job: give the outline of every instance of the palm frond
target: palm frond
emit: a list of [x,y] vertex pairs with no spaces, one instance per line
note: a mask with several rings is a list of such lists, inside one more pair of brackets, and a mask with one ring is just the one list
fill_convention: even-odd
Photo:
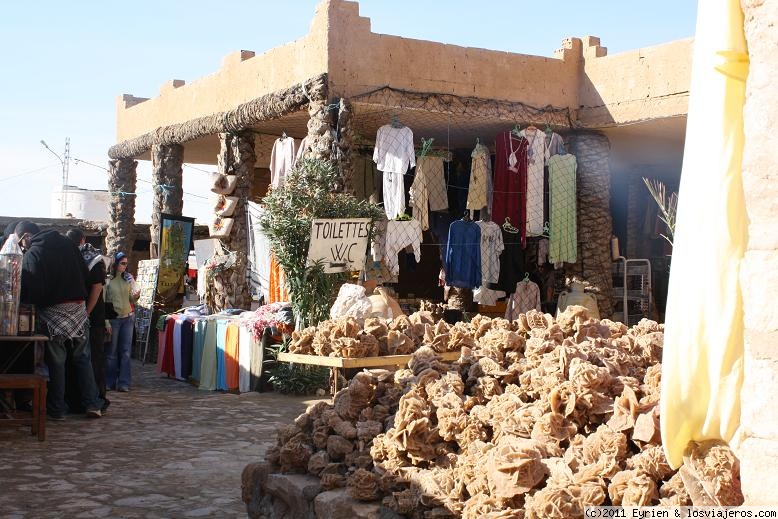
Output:
[[660,212],[659,217],[668,229],[668,235],[660,234],[672,247],[674,238],[678,201],[678,192],[673,192],[668,196],[665,184],[660,180],[643,177],[644,183],[658,207]]

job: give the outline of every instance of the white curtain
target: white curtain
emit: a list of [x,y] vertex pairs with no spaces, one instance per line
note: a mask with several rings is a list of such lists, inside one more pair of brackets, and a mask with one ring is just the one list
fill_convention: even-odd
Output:
[[740,417],[740,392],[743,376],[743,310],[739,273],[740,265],[747,243],[747,220],[742,183],[743,115],[748,58],[743,26],[743,15],[739,0],[707,0],[698,2],[698,17],[694,49],[687,129],[667,307],[660,408],[663,446],[671,467],[681,466],[683,454],[690,440],[721,439],[732,443],[736,440]]

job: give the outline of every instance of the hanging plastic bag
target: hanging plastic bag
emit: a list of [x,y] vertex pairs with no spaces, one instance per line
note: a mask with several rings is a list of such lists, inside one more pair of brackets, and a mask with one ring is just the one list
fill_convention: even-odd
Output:
[[13,234],[6,241],[0,251],[0,336],[14,336],[18,334],[19,307],[21,287],[22,252],[17,235]]

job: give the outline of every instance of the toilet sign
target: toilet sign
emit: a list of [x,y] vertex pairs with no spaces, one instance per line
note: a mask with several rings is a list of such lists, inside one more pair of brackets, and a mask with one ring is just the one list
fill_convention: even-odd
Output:
[[319,261],[323,263],[325,273],[334,273],[348,271],[361,271],[364,267],[371,219],[367,218],[355,218],[353,219],[316,219],[312,220],[310,244],[308,253],[307,264],[312,265]]

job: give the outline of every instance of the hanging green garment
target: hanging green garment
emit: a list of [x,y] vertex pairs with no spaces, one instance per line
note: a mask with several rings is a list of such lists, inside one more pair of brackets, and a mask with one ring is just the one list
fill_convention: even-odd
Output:
[[741,165],[744,145],[743,116],[748,59],[743,27],[744,22],[739,0],[710,0],[698,3],[698,17],[694,48],[688,120],[667,307],[660,404],[662,441],[669,464],[676,469],[682,464],[682,456],[690,440],[720,439],[730,442],[736,441],[740,417],[740,393],[743,377],[743,310],[739,271],[748,238]]
[[574,263],[577,259],[577,204],[576,181],[577,160],[573,154],[558,155],[553,156],[548,159],[549,177],[549,211],[550,215],[549,242],[549,262],[554,263],[563,262]]

